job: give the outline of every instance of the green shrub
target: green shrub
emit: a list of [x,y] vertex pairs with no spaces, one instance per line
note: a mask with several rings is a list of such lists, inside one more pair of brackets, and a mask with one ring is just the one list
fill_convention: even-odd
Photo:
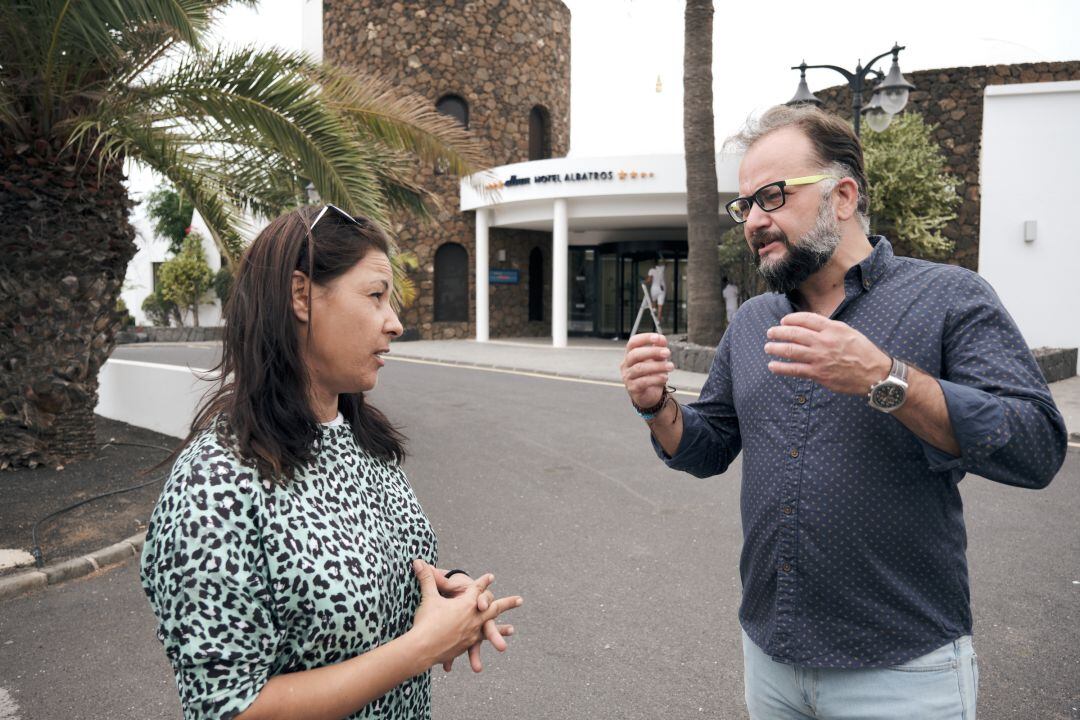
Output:
[[159,277],[162,297],[176,305],[178,309],[191,311],[194,326],[199,327],[198,308],[212,288],[214,275],[206,261],[202,245],[203,239],[199,233],[191,232],[184,239],[180,254],[163,263],[159,271]]
[[160,287],[156,292],[152,293],[143,300],[141,308],[151,324],[160,327],[168,327],[171,320],[177,320],[178,325],[182,324],[179,320],[178,310],[174,303],[163,298]]
[[152,220],[155,233],[169,241],[169,250],[175,255],[181,254],[184,239],[190,231],[194,207],[170,185],[163,185],[151,192],[146,199],[148,217]]
[[906,113],[895,118],[889,128],[882,133],[866,132],[862,136],[870,196],[870,212],[872,233],[885,235],[894,245],[898,254],[929,258],[943,258],[953,251],[954,243],[941,235],[941,230],[956,217],[956,209],[961,199],[956,189],[961,180],[945,172],[945,158],[940,147],[931,137],[936,126],[926,124],[918,113]]
[[223,265],[214,275],[212,283],[214,292],[221,304],[222,308],[225,306],[232,288],[234,279],[231,270],[227,267]]
[[130,313],[123,299],[118,297],[115,307],[115,311],[120,321],[121,330],[135,325],[135,319]]

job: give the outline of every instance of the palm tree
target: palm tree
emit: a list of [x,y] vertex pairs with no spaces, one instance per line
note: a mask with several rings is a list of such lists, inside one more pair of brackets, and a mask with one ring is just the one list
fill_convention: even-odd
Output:
[[394,211],[426,212],[431,196],[409,179],[414,162],[439,163],[453,173],[468,174],[484,163],[475,144],[455,122],[436,113],[427,101],[314,62],[305,55],[248,48],[227,51],[208,49],[204,40],[229,0],[5,0],[0,6],[0,215],[3,219],[0,271],[0,469],[62,461],[85,453],[93,447],[98,371],[112,349],[118,321],[115,305],[128,262],[135,252],[124,172],[126,161],[140,162],[168,178],[200,212],[228,263],[241,250],[245,216],[271,216],[305,201],[305,187],[311,182],[322,198],[385,224]]
[[687,192],[688,248],[688,340],[692,343],[714,347],[720,339],[724,306],[721,293],[718,248],[721,233],[715,155],[712,79],[713,0],[686,0],[684,20],[684,140]]

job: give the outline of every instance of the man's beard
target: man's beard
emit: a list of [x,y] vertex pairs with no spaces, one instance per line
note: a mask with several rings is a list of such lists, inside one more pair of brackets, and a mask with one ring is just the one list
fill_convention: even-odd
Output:
[[[840,229],[832,209],[827,193],[821,203],[815,226],[793,245],[784,233],[778,229],[771,231],[760,230],[751,237],[753,259],[768,288],[773,292],[788,293],[798,288],[802,283],[828,263],[840,242]],[[786,254],[778,260],[764,264],[758,250],[771,242],[781,242],[787,249]]]

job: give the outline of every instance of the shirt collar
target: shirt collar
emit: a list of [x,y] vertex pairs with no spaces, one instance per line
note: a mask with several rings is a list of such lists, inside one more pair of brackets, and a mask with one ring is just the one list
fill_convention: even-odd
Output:
[[[872,253],[862,261],[848,270],[844,279],[846,303],[852,298],[871,289],[886,273],[894,258],[894,254],[891,243],[882,235],[872,235],[867,238],[872,247]],[[800,309],[802,300],[798,289],[786,294],[793,309]]]
[[892,262],[894,255],[891,243],[882,235],[872,235],[867,237],[873,249],[870,255],[857,265],[849,270],[845,277],[845,286],[852,277],[864,290],[868,290],[884,276]]

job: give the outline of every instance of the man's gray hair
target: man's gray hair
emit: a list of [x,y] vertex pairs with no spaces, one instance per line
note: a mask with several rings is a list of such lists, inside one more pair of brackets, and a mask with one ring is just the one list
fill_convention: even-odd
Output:
[[792,107],[781,105],[771,108],[756,119],[749,119],[742,130],[725,141],[723,147],[725,151],[745,152],[764,137],[782,128],[794,127],[804,133],[810,141],[823,171],[841,178],[850,177],[857,183],[858,197],[856,214],[864,232],[869,234],[869,197],[863,155],[861,145],[851,126],[841,118],[810,106]]

